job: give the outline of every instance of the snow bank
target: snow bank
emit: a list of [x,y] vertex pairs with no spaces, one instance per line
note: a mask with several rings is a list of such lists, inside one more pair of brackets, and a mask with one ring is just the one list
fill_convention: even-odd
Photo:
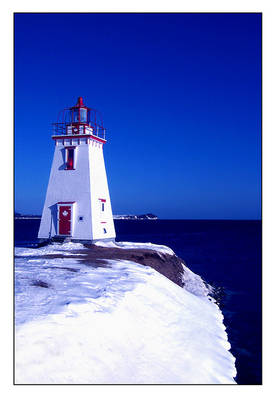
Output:
[[184,271],[184,273],[182,277],[182,280],[184,284],[184,289],[197,296],[203,296],[203,297],[207,296],[211,301],[211,299],[210,295],[214,292],[212,286],[204,282],[202,278],[198,275],[192,272],[188,267],[183,264],[182,264]]
[[[94,268],[83,263],[83,259],[66,258],[62,259],[28,258],[28,248],[18,252],[24,256],[16,259],[16,314],[17,318],[16,339],[16,383],[23,383],[162,383],[234,383],[235,370],[234,361],[223,323],[223,316],[217,305],[202,291],[202,279],[188,270],[186,277],[186,289],[181,288],[153,269],[130,261],[109,261],[106,268]],[[47,245],[42,254],[52,254],[56,249]],[[31,249],[33,255],[39,255],[40,249]],[[59,246],[57,250],[67,252],[67,247]],[[71,249],[77,250],[77,245],[73,244]]]
[[27,248],[15,247],[15,255],[18,256],[39,256],[56,254],[71,255],[71,250],[81,250],[85,249],[84,245],[80,243],[68,242],[69,243],[64,243],[62,244],[56,243],[45,246],[43,246],[39,248]]
[[150,243],[144,243],[128,242],[124,242],[104,241],[98,241],[95,243],[97,246],[106,247],[114,247],[128,249],[147,249],[156,251],[160,253],[164,253],[168,254],[173,255],[175,254],[172,249],[166,246],[162,245],[153,244],[149,242]]

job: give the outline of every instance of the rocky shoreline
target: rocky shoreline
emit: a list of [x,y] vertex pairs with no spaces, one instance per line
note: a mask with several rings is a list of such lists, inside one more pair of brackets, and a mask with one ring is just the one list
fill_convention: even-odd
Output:
[[84,245],[84,249],[72,250],[70,251],[70,255],[58,254],[48,254],[36,256],[31,256],[32,259],[39,258],[49,259],[68,258],[74,258],[79,259],[79,255],[81,254],[81,262],[96,268],[109,268],[108,260],[128,260],[142,265],[151,267],[169,279],[180,287],[184,287],[183,279],[182,279],[184,272],[183,266],[184,262],[178,256],[147,249],[128,249],[116,247],[104,247],[93,245],[86,245]]

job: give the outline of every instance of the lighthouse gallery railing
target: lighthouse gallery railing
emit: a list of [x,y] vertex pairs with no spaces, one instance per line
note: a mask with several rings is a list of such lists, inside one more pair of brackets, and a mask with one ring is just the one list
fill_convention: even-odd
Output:
[[73,123],[68,123],[58,122],[52,124],[53,131],[53,135],[56,136],[63,136],[72,135],[76,136],[81,135],[88,135],[92,133],[92,135],[100,138],[106,140],[106,129],[99,125],[93,126],[91,123],[87,124],[83,124],[79,123],[77,124],[77,128],[76,130],[76,125]]

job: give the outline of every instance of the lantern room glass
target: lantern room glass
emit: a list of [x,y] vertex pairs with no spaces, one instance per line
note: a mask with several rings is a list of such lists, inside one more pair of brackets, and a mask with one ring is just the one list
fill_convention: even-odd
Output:
[[80,108],[80,122],[87,123],[87,109],[85,108]]
[[79,122],[79,109],[73,109],[72,112],[72,122]]
[[78,122],[87,123],[87,109],[85,108],[74,108],[72,111],[72,122]]

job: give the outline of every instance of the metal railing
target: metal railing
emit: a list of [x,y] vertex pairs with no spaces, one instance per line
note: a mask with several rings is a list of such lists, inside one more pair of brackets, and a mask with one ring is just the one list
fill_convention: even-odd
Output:
[[[81,123],[76,125],[72,123],[66,123],[62,122],[60,123],[54,123],[52,124],[53,132],[53,136],[61,136],[72,135],[76,136],[81,135],[92,135],[102,139],[106,140],[106,129],[101,126],[97,125],[92,125],[91,123],[87,124],[81,124]],[[75,128],[77,130],[74,132]]]

